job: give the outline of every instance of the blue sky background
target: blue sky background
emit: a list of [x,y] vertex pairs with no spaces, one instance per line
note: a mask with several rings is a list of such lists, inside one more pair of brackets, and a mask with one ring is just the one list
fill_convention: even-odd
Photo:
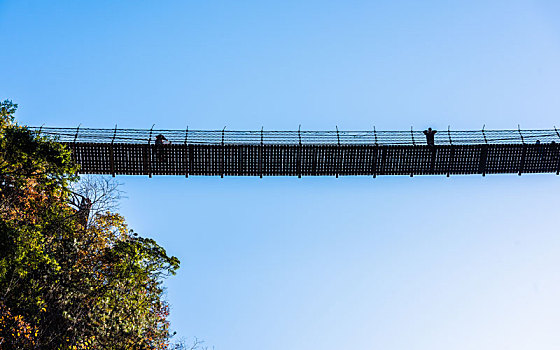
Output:
[[[0,97],[19,103],[18,120],[25,125],[112,127],[156,128],[227,129],[313,129],[378,130],[434,127],[458,129],[503,128],[549,128],[560,125],[560,3],[556,1],[237,1],[94,1],[0,1],[1,68]],[[167,282],[173,327],[181,337],[198,337],[219,349],[560,349],[560,240],[558,222],[559,179],[553,175],[425,177],[287,178],[119,177],[128,196],[121,208],[133,229],[156,240],[183,261],[179,274]]]

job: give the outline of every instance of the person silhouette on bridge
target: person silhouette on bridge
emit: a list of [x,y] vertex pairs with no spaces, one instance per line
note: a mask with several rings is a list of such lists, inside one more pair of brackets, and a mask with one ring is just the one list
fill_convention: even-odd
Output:
[[156,147],[155,151],[158,160],[161,162],[165,161],[164,149],[162,149],[162,146],[171,144],[164,135],[160,134],[159,133],[156,137],[155,144]]
[[434,141],[434,136],[437,132],[436,130],[432,130],[432,128],[428,128],[428,129],[423,131],[423,132],[426,136],[427,144],[429,146],[434,146],[435,142]]
[[536,140],[535,144],[536,148],[537,155],[539,156],[542,161],[545,157],[544,158],[543,146],[541,144],[540,140]]
[[164,135],[160,134],[156,136],[155,145],[160,146],[158,145],[170,144],[170,142],[166,139]]

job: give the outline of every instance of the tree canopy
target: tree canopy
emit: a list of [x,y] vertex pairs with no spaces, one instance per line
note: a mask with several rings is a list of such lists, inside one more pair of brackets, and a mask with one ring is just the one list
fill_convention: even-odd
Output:
[[0,103],[0,349],[165,349],[169,347],[170,334],[168,317],[170,308],[164,299],[163,279],[175,273],[179,266],[178,259],[167,255],[165,250],[153,240],[141,237],[129,229],[123,217],[113,212],[98,210],[91,214],[79,205],[72,205],[72,199],[76,194],[72,187],[79,179],[70,151],[62,145],[15,123],[14,114],[18,106],[7,100]]

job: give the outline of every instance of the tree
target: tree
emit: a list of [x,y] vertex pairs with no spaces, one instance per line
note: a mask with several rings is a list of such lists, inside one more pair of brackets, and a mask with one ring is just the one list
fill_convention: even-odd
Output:
[[113,212],[119,208],[120,201],[123,197],[123,192],[119,187],[121,184],[112,177],[89,175],[80,177],[79,181],[72,184],[71,188],[72,192],[70,204],[79,211],[84,208],[84,201],[88,204],[88,212],[85,219],[87,225],[98,214],[102,214],[108,211]]
[[99,205],[84,218],[79,206],[72,205],[74,195],[90,196],[90,192],[79,193],[77,170],[69,150],[55,140],[51,140],[15,123],[13,115],[18,106],[7,100],[0,103],[0,349],[164,349],[168,347],[170,337],[168,317],[169,308],[163,297],[162,280],[175,273],[179,266],[178,258],[171,257],[153,240],[141,237],[129,230],[123,217],[118,214],[103,210],[114,204],[115,197],[96,197]]

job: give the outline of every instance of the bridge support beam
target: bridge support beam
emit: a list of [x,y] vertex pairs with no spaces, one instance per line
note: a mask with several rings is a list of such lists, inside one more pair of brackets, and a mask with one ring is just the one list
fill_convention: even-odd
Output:
[[518,174],[520,177],[524,169],[526,159],[527,151],[527,145],[525,144],[523,144],[522,152],[519,169]]
[[452,145],[450,145],[448,162],[447,171],[447,172],[446,176],[449,177],[454,165],[455,155],[455,147]]
[[488,151],[488,145],[482,145],[481,148],[481,152],[479,166],[479,173],[481,173],[483,177],[484,176],[486,175],[486,170]]
[[114,149],[113,144],[110,144],[109,149],[110,166],[110,170],[112,177],[115,177],[115,168],[114,153]]

